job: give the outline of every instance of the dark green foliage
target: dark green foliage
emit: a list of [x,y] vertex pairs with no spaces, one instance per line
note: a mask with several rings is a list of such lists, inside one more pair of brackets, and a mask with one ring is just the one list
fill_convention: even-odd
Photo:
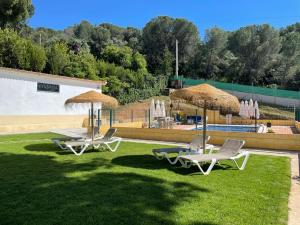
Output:
[[116,66],[115,64],[109,63],[102,61],[98,61],[97,66],[98,72],[98,76],[107,80],[108,82],[105,88],[104,87],[104,92],[117,98],[121,104],[124,104],[135,101],[148,98],[152,96],[159,95],[166,85],[166,81],[165,77],[154,77],[146,71],[140,69],[136,71],[130,70],[120,66]]
[[33,43],[29,40],[22,38],[12,31],[8,29],[0,30],[0,66],[15,68],[36,71],[41,71],[44,69],[46,61],[46,56],[44,48],[41,47]]
[[[194,56],[196,48],[199,42],[199,36],[198,31],[195,25],[187,20],[181,19],[175,19],[165,16],[161,16],[151,20],[149,23],[147,23],[143,30],[143,51],[147,56],[149,68],[149,71],[156,74],[163,74],[165,75],[169,73],[170,67],[165,65],[172,61],[173,67],[174,69],[175,57],[175,44],[176,38],[179,42],[179,54],[180,56],[179,61],[181,65],[180,69]],[[167,59],[164,57],[167,56]]]
[[20,28],[20,26],[24,25],[27,19],[31,17],[33,15],[34,11],[34,7],[31,0],[1,0],[0,3],[0,28],[9,28],[7,27],[14,28]]
[[69,54],[70,63],[65,67],[63,73],[67,76],[81,78],[94,80],[98,80],[97,73],[96,61],[92,54],[87,51],[83,50],[76,54],[72,50]]
[[47,48],[47,71],[52,74],[61,75],[65,74],[64,73],[65,68],[67,67],[70,62],[70,57],[68,51],[69,51],[67,46],[65,43],[61,42],[56,42]]

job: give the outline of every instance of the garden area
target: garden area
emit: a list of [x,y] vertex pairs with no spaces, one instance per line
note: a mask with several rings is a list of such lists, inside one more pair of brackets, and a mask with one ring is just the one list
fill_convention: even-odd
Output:
[[216,165],[209,176],[200,175],[197,168],[186,169],[177,165],[173,166],[164,161],[158,161],[151,153],[152,148],[167,147],[162,145],[130,142],[123,142],[116,153],[96,150],[89,150],[79,158],[70,152],[63,151],[52,144],[50,139],[59,135],[49,133],[29,134],[0,136],[0,220],[2,225],[18,224],[118,224],[139,225],[143,224],[190,225],[245,224],[249,225],[266,224],[287,224],[288,210],[288,198],[290,187],[290,163],[289,158],[283,157],[256,155],[251,155],[245,171],[238,171],[230,161],[225,161],[220,165]]

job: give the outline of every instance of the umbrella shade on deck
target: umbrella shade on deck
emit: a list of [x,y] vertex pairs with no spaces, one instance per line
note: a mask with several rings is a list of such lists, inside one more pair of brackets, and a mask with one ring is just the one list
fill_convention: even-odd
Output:
[[96,91],[91,91],[84,93],[66,100],[65,104],[80,103],[101,103],[104,108],[116,108],[118,105],[118,101],[114,98],[110,96],[106,95]]

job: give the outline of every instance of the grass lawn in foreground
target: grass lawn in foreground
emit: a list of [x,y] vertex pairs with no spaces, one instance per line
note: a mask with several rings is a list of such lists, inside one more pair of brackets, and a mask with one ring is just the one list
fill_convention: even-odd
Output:
[[287,223],[288,205],[288,196],[290,185],[290,172],[289,159],[285,157],[278,157],[251,155],[245,171],[236,170],[231,162],[225,162],[220,166],[216,166],[209,176],[200,175],[196,168],[188,169],[170,165],[165,160],[159,161],[151,155],[151,150],[162,146],[157,145],[125,142],[120,145],[119,151],[114,153],[91,150],[78,157],[71,153],[64,152],[53,145],[49,140],[54,134],[28,134],[12,136],[0,136],[0,225],[13,224],[43,225],[64,224],[131,225],[156,225],[160,224],[175,225],[214,225],[218,224],[227,225],[266,225],[271,224],[278,225]]

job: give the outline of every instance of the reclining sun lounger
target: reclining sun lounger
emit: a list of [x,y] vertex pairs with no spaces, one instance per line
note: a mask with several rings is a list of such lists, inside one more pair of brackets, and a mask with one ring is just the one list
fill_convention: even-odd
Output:
[[[92,139],[90,133],[86,133],[79,136],[73,136],[75,137],[70,136],[58,138],[52,138],[51,140],[52,142],[63,150],[66,150],[67,148],[65,144],[65,142],[72,141],[87,141]],[[96,140],[103,137],[103,135],[95,135],[94,138],[94,140]]]
[[[245,142],[242,140],[235,140],[227,139],[219,150],[219,152],[214,154],[205,154],[189,155],[179,156],[179,161],[181,162],[182,166],[188,168],[192,166],[193,164],[197,165],[199,169],[204,175],[208,175],[211,171],[215,164],[221,160],[232,160],[235,164],[239,170],[243,170],[245,167],[247,163],[249,156],[249,152],[247,151],[240,151],[243,146]],[[208,171],[204,171],[200,164],[206,162],[211,162],[207,170]],[[236,160],[243,157],[245,157],[241,166],[239,166]]]
[[[201,136],[196,136],[192,141],[186,148],[180,147],[173,148],[169,148],[153,149],[152,151],[154,155],[157,159],[161,160],[165,158],[167,159],[169,163],[173,165],[177,163],[179,159],[179,156],[183,155],[196,154],[203,153],[203,137]],[[206,149],[210,150],[209,151],[209,153],[211,153],[214,147],[213,145],[207,144],[206,145]],[[172,154],[170,153],[174,153],[178,154],[174,160],[172,161],[169,154]],[[206,136],[206,143],[210,138],[210,136]]]
[[[87,148],[91,146],[96,149],[101,147],[103,146],[107,147],[110,151],[115,152],[118,148],[122,140],[122,138],[118,137],[113,137],[117,130],[116,128],[110,128],[102,138],[94,140],[87,140],[69,141],[65,142],[66,149],[67,149],[71,150],[74,154],[78,156],[82,154]],[[114,144],[112,143],[116,143],[115,147],[112,147],[111,144]]]
[[51,141],[56,145],[63,150],[67,149],[66,144],[65,146],[65,142],[69,141],[73,141],[84,140],[84,137],[63,137],[61,138],[52,138]]

